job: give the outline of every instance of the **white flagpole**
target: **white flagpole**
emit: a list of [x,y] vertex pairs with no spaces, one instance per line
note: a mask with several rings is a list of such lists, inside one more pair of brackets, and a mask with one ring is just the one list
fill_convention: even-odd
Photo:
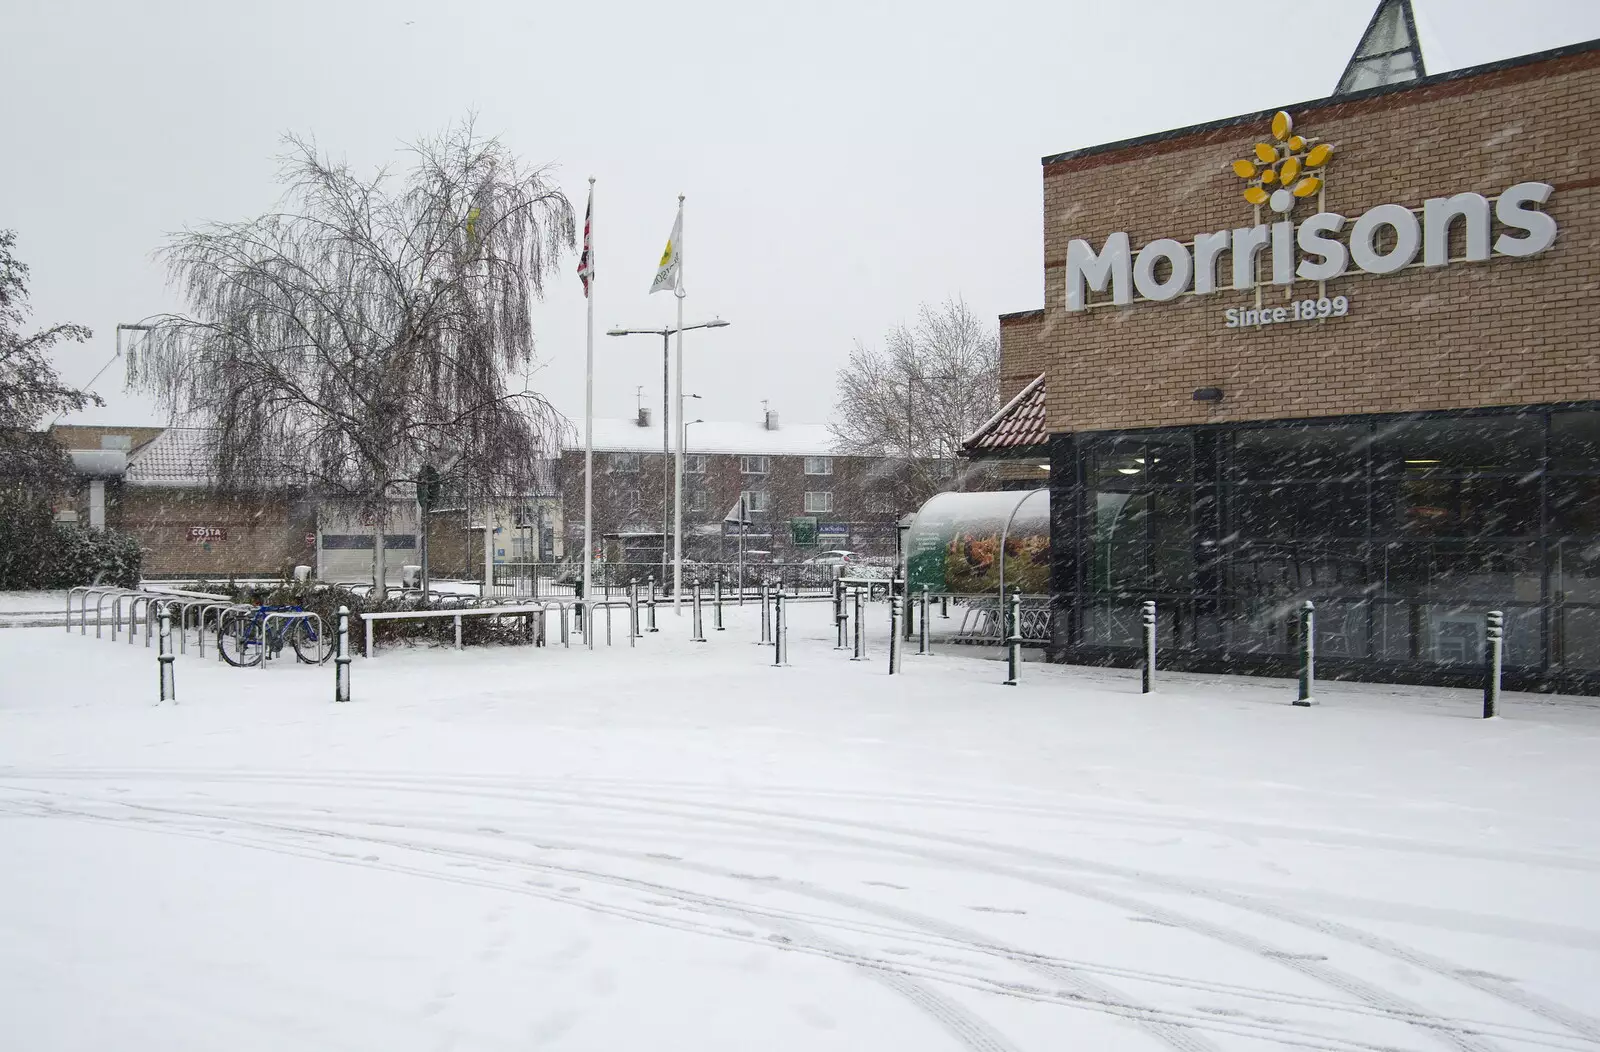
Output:
[[677,354],[675,384],[676,389],[677,445],[675,460],[674,541],[673,589],[675,613],[682,615],[682,514],[684,475],[684,446],[686,434],[684,422],[683,375],[683,304],[685,293],[683,278],[683,237],[681,229],[684,195],[679,194],[679,238],[674,250],[677,256],[677,277],[675,294],[677,301]]
[[588,268],[586,293],[587,311],[585,426],[584,524],[583,587],[585,599],[592,599],[592,546],[593,462],[592,425],[594,366],[594,302],[595,262],[592,211],[595,177],[589,178],[590,191],[586,219],[585,247],[588,253]]

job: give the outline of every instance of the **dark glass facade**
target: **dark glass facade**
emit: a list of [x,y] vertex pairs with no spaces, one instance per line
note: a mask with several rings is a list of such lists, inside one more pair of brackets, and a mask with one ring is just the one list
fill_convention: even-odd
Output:
[[1463,682],[1480,674],[1486,612],[1505,612],[1507,675],[1512,685],[1600,690],[1600,406],[1587,405],[1224,425],[1056,436],[1052,452],[1052,584],[1056,605],[1053,649],[1063,659],[1132,662],[1138,644],[1140,603],[1156,599],[1164,661],[1181,668],[1286,671],[1295,654],[1296,608],[1307,598],[1316,602],[1319,663],[1328,674],[1416,682]]

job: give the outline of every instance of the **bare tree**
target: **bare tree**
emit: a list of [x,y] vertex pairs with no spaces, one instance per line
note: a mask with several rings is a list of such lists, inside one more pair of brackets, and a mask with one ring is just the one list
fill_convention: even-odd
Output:
[[836,412],[829,426],[842,454],[886,458],[895,468],[898,483],[912,503],[962,481],[965,466],[956,459],[962,442],[998,409],[999,334],[956,297],[936,307],[924,302],[914,326],[898,325],[886,334],[882,348],[870,348],[858,342],[846,366],[838,372]]
[[384,169],[365,177],[319,153],[314,142],[290,136],[281,178],[288,188],[280,209],[245,222],[214,224],[174,236],[158,254],[188,302],[189,313],[160,317],[141,353],[129,355],[129,382],[153,391],[171,415],[208,426],[213,476],[223,488],[256,488],[295,482],[360,503],[382,525],[388,500],[409,495],[422,464],[453,461],[452,477],[495,495],[517,495],[535,488],[544,458],[555,454],[561,418],[543,396],[512,388],[510,376],[534,356],[531,307],[575,236],[573,210],[544,167],[527,167],[495,139],[478,137],[470,120],[408,147],[412,162],[401,176]]

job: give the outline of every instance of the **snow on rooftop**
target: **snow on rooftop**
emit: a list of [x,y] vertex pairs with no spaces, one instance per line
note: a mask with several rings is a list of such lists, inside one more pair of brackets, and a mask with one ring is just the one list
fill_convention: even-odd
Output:
[[[769,430],[759,421],[707,421],[688,425],[687,451],[698,453],[727,453],[765,455],[836,455],[834,440],[826,424],[782,424],[775,430]],[[604,452],[661,452],[663,444],[663,430],[659,421],[653,417],[650,425],[642,428],[634,418],[598,418],[594,420],[594,450]],[[585,447],[582,427],[580,422],[567,436],[566,448],[580,451]]]
[[204,487],[210,483],[210,469],[204,428],[168,428],[129,456],[125,479],[130,486]]

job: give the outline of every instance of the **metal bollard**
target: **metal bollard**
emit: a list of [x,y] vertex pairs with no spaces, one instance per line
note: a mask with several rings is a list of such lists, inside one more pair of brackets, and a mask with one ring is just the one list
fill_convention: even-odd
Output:
[[584,644],[588,649],[593,650],[595,643],[595,635],[593,621],[594,608],[592,599],[586,599],[579,602],[575,608],[581,618],[581,622]]
[[1486,677],[1483,700],[1483,719],[1497,717],[1502,677],[1504,618],[1503,612],[1496,610],[1488,612],[1486,620]]
[[772,642],[771,614],[769,604],[769,587],[763,580],[760,584],[761,615],[760,622],[761,633],[760,644],[767,644]]
[[697,583],[693,586],[692,601],[692,623],[693,633],[691,641],[698,642],[706,642],[704,635],[702,605],[702,586]]
[[171,651],[170,631],[171,627],[170,611],[164,606],[160,609],[159,620],[160,628],[158,657],[159,679],[159,702],[172,701],[176,704],[173,662],[175,658]]
[[921,594],[918,626],[919,640],[919,647],[918,654],[925,656],[931,654],[930,643],[930,631],[928,622],[930,611],[930,590],[928,584],[923,584]]
[[845,606],[845,590],[841,583],[837,589],[835,600],[835,609],[834,616],[836,628],[836,641],[835,650],[841,650],[850,649],[847,640],[849,621],[849,614]]
[[949,597],[947,596],[941,596],[941,619],[949,619]]
[[639,589],[636,581],[630,584],[630,593],[629,597],[630,609],[630,646],[635,645],[633,641],[641,636],[639,612]]
[[337,624],[335,667],[336,671],[335,702],[350,702],[351,682],[350,664],[352,660],[349,650],[349,611],[347,606],[341,605],[338,610]]
[[654,578],[652,574],[648,579],[649,596],[647,602],[648,632],[654,633],[659,631],[656,619],[656,587]]
[[1006,639],[1007,648],[1008,678],[1004,681],[1004,685],[1017,685],[1021,661],[1020,596],[1013,591],[1009,599],[1008,617],[1010,632]]
[[889,674],[894,675],[900,672],[900,653],[901,649],[900,632],[900,623],[901,615],[899,602],[892,597],[889,606]]
[[1300,613],[1301,661],[1298,696],[1293,705],[1307,707],[1316,704],[1313,694],[1315,676],[1314,659],[1314,606],[1312,601],[1308,600],[1303,603]]
[[773,634],[774,662],[774,667],[783,667],[788,664],[787,657],[785,607],[784,596],[780,587],[774,601],[774,617],[775,621]]
[[865,659],[866,652],[864,630],[864,622],[862,616],[862,604],[861,591],[858,589],[853,592],[854,643],[852,661],[861,661]]
[[1156,633],[1156,604],[1153,600],[1142,603],[1141,616],[1143,636],[1142,693],[1147,694],[1153,693],[1155,675],[1157,638]]
[[725,631],[723,612],[723,590],[720,576],[716,581],[714,587],[714,627],[716,631]]

